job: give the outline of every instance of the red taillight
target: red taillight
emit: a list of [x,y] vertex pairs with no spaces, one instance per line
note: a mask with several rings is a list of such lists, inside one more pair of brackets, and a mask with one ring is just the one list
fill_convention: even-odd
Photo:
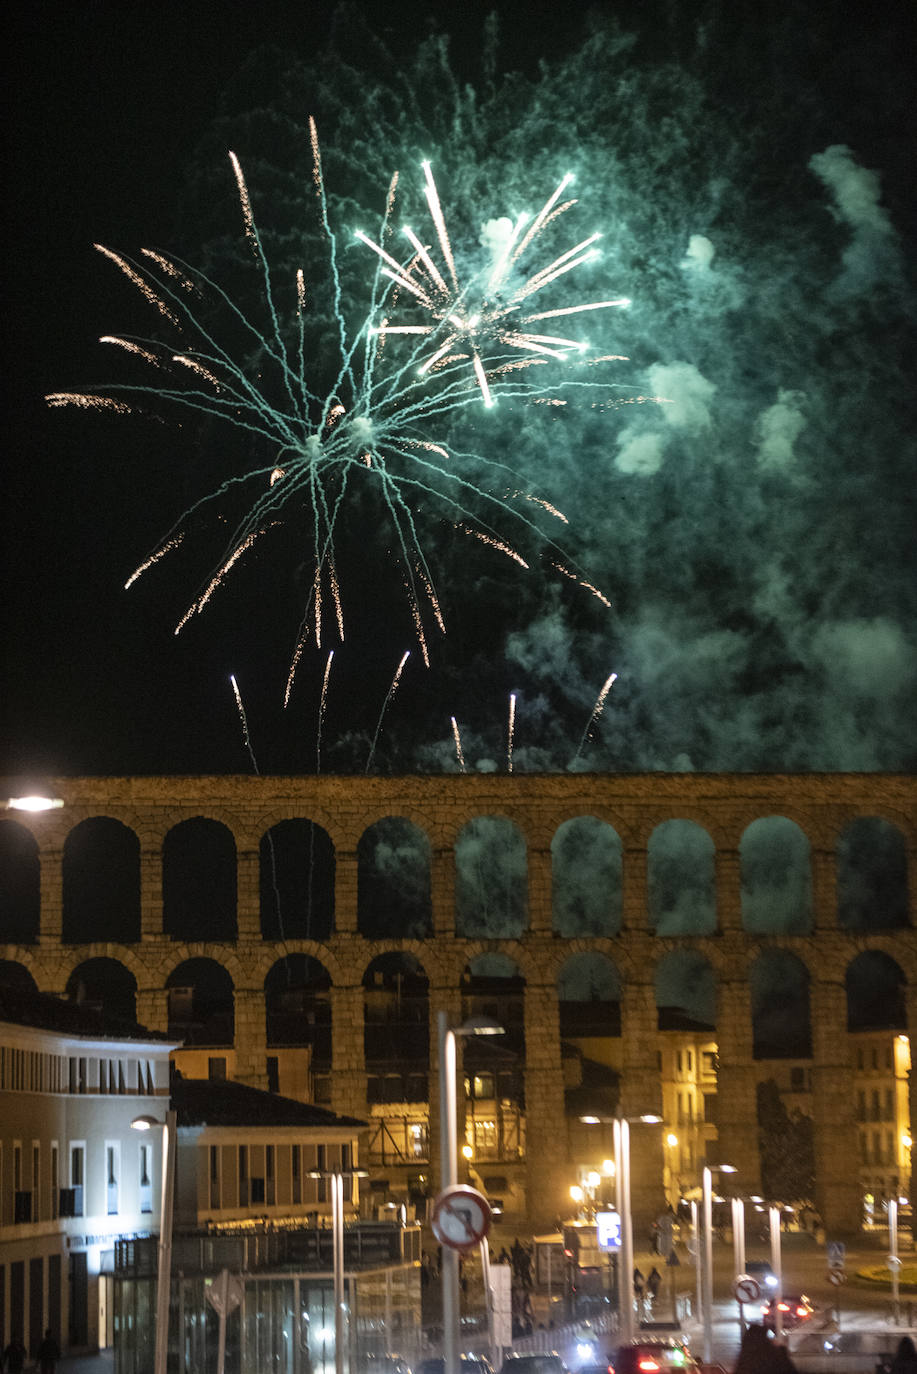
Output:
[[785,1302],[780,1302],[778,1305],[778,1310],[782,1312],[789,1312],[790,1308],[789,1304]]
[[638,1370],[645,1371],[651,1374],[655,1371],[660,1371],[661,1367],[657,1361],[651,1356],[641,1357],[638,1361]]
[[807,1315],[808,1308],[799,1305],[796,1309],[796,1315],[801,1318]]

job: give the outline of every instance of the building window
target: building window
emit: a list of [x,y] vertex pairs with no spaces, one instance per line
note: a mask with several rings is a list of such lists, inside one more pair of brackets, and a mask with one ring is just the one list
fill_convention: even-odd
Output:
[[225,1081],[226,1077],[227,1062],[224,1056],[208,1057],[208,1078],[212,1081]]
[[292,1203],[299,1206],[302,1202],[302,1147],[298,1144],[292,1144],[291,1150]]
[[58,1210],[59,1198],[58,1194],[59,1184],[59,1148],[57,1142],[52,1142],[50,1150],[50,1211],[52,1220],[56,1220],[58,1216]]
[[279,1083],[279,1060],[277,1056],[268,1056],[266,1061],[267,1083],[267,1088],[270,1093],[278,1094],[280,1090]]
[[85,1143],[70,1144],[70,1175],[71,1209],[67,1214],[76,1217],[84,1216]]
[[139,1192],[140,1212],[144,1214],[152,1213],[152,1145],[148,1143],[141,1143],[139,1159]]
[[209,1207],[218,1211],[221,1207],[220,1152],[220,1146],[210,1145],[209,1150]]
[[41,1184],[40,1161],[40,1144],[37,1140],[32,1142],[32,1162],[31,1185],[33,1197],[32,1204],[32,1210],[33,1220],[37,1221],[41,1220]]
[[119,1210],[120,1142],[106,1142],[105,1150],[107,1215],[116,1215]]
[[238,1206],[247,1207],[249,1203],[248,1158],[248,1146],[241,1144],[238,1148]]

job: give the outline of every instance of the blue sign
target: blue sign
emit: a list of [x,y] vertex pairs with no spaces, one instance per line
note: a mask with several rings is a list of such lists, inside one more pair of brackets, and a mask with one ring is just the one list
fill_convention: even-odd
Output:
[[618,1252],[621,1248],[621,1218],[619,1213],[615,1211],[602,1211],[595,1214],[597,1244],[600,1249],[610,1252]]

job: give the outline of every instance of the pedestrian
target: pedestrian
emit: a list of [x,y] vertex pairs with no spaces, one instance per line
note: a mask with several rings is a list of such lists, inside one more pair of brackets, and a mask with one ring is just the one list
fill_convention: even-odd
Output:
[[36,1351],[40,1374],[54,1374],[56,1362],[60,1359],[60,1349],[49,1327]]
[[917,1349],[911,1337],[906,1335],[901,1338],[890,1366],[890,1374],[917,1374]]
[[745,1329],[737,1362],[734,1368],[734,1374],[796,1374],[796,1367],[790,1358],[784,1346],[776,1343],[770,1333],[761,1324],[752,1324]]
[[9,1343],[0,1357],[0,1370],[7,1370],[9,1374],[22,1374],[27,1354],[27,1350],[18,1333],[13,1335]]
[[647,1279],[646,1287],[648,1296],[651,1302],[655,1303],[661,1283],[661,1275],[655,1265],[654,1265]]

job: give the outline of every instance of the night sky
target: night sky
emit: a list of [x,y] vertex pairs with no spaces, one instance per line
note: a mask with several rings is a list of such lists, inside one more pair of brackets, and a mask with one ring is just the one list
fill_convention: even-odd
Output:
[[[106,3],[18,11],[9,24],[7,356],[0,771],[12,775],[245,772],[252,768],[228,674],[235,672],[247,710],[252,752],[261,772],[456,770],[450,715],[459,718],[468,769],[506,768],[508,699],[516,695],[516,770],[913,770],[917,757],[917,524],[914,505],[913,64],[907,57],[904,2],[838,21],[799,4],[626,5],[556,17],[554,4],[503,4],[496,62],[485,58],[485,3],[444,10],[456,96],[428,52],[413,56],[436,10],[370,3],[367,30],[323,4],[277,4],[137,7]],[[211,573],[217,549],[195,525],[184,548],[125,593],[123,583],[187,507],[230,475],[273,462],[270,449],[163,405],[127,418],[45,406],[44,393],[103,385],[129,374],[98,343],[100,334],[151,332],[150,308],[91,246],[173,251],[244,296],[246,312],[258,313],[226,148],[238,150],[277,278],[318,242],[305,121],[317,115],[333,219],[344,244],[345,308],[359,312],[360,262],[349,250],[357,214],[378,212],[396,167],[418,224],[419,156],[433,161],[459,248],[472,263],[484,223],[538,208],[568,168],[580,202],[551,246],[556,254],[601,227],[604,253],[562,300],[629,295],[632,309],[596,327],[596,345],[628,357],[605,374],[617,400],[657,394],[665,404],[497,408],[492,422],[460,415],[449,441],[512,465],[525,487],[565,509],[564,553],[611,601],[610,609],[552,571],[543,539],[529,572],[469,540],[425,497],[417,514],[448,625],[423,669],[387,533],[371,500],[355,501],[341,527],[338,554],[347,609],[345,644],[308,645],[287,711],[282,692],[309,581],[308,551],[292,525],[235,574],[180,637],[172,629]],[[327,648],[336,647],[319,755],[316,729]],[[619,678],[586,738],[596,697],[612,670]],[[378,729],[391,679],[405,649],[413,653]]]

